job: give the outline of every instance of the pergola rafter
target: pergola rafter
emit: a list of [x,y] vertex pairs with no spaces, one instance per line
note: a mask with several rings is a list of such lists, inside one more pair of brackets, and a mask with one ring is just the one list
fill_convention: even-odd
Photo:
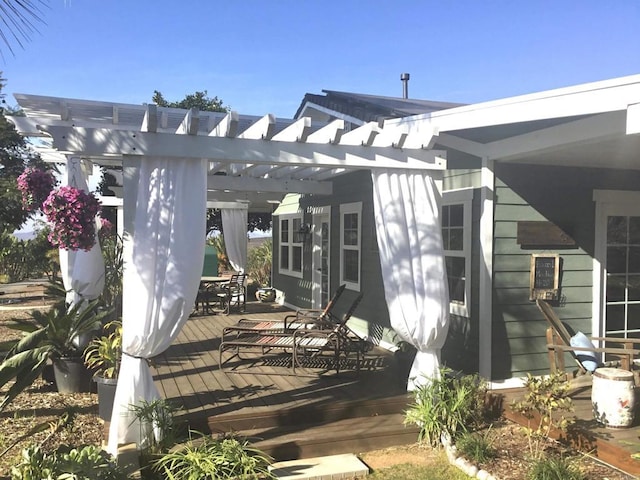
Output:
[[51,141],[40,149],[44,159],[51,161],[63,161],[68,156],[77,156],[103,166],[112,167],[121,165],[124,158],[132,159],[147,156],[181,159],[190,158],[208,160],[208,200],[228,203],[234,192],[252,192],[246,197],[254,207],[265,206],[289,193],[328,195],[332,192],[330,179],[350,171],[362,169],[385,169],[444,170],[446,163],[443,152],[428,150],[432,139],[418,138],[401,127],[382,127],[372,122],[345,133],[345,122],[340,119],[318,125],[306,117],[295,120],[277,119],[270,114],[261,117],[240,115],[236,112],[207,112],[161,107],[152,104],[134,105],[18,94],[16,98],[27,117],[11,117],[19,131],[27,136],[47,136]]

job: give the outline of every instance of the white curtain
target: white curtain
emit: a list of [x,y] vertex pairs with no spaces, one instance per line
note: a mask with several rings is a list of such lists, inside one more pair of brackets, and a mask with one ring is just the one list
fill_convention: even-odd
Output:
[[151,401],[160,397],[146,360],[165,351],[178,334],[193,308],[203,266],[206,213],[206,161],[144,158],[140,161],[140,173],[132,234],[126,231],[124,239],[123,355],[109,431],[108,451],[115,455],[119,444],[136,442],[139,448],[147,446],[150,440],[141,431],[129,406],[142,400]]
[[[88,251],[79,250],[75,251],[59,249],[59,254],[62,279],[67,294],[66,299],[67,303],[73,305],[83,300],[92,300],[98,298],[103,292],[105,276],[104,262],[99,243],[96,237],[96,244]],[[85,166],[79,157],[68,157],[67,162],[67,185],[88,192],[87,177],[88,175]],[[98,228],[97,223],[96,236]]]
[[417,171],[379,170],[372,172],[375,220],[386,302],[388,306],[391,326],[401,338],[416,347],[418,351],[409,375],[408,390],[412,390],[438,376],[440,364],[440,351],[447,337],[449,301],[439,216],[440,196],[430,174]]
[[224,241],[229,261],[235,271],[244,272],[246,268],[247,260],[247,238],[248,212],[247,208],[237,209],[222,208],[221,213],[222,224],[224,235]]

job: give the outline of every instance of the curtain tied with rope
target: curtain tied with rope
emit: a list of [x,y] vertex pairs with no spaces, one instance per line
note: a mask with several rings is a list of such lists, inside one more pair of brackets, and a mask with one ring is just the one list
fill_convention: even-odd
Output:
[[120,444],[135,442],[140,450],[149,444],[148,432],[142,432],[130,405],[160,398],[147,360],[164,352],[177,336],[193,308],[203,267],[206,218],[206,161],[187,159],[181,160],[143,157],[140,162],[138,189],[132,232],[125,231],[124,241],[123,310],[123,352],[109,434],[108,451],[115,455]]
[[375,221],[385,294],[391,325],[400,338],[414,346],[418,351],[411,369],[407,389],[411,391],[439,375],[440,353],[448,332],[449,297],[439,216],[440,197],[432,177],[427,173],[419,171],[377,170],[372,172]]

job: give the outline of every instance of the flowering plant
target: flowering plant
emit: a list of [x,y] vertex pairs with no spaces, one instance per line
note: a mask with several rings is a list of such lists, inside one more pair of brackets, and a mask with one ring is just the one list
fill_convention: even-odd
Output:
[[48,221],[52,223],[52,228],[48,238],[51,243],[67,250],[77,250],[81,249],[87,251],[96,243],[96,223],[95,218],[101,207],[95,196],[82,190],[68,186],[64,186],[56,190],[52,191],[42,205],[42,209]]
[[17,178],[17,187],[22,195],[22,200],[23,208],[27,211],[34,211],[41,208],[42,204],[56,184],[57,182],[51,172],[31,167],[25,169],[23,173]]

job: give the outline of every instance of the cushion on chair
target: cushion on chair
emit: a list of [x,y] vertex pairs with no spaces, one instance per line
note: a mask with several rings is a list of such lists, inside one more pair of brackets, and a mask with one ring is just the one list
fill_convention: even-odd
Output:
[[[599,362],[595,352],[583,351],[576,351],[575,354],[578,359],[584,367],[586,369],[591,372],[595,371],[599,364]],[[570,345],[574,347],[593,348],[594,346],[587,336],[583,332],[578,332],[570,338]]]

